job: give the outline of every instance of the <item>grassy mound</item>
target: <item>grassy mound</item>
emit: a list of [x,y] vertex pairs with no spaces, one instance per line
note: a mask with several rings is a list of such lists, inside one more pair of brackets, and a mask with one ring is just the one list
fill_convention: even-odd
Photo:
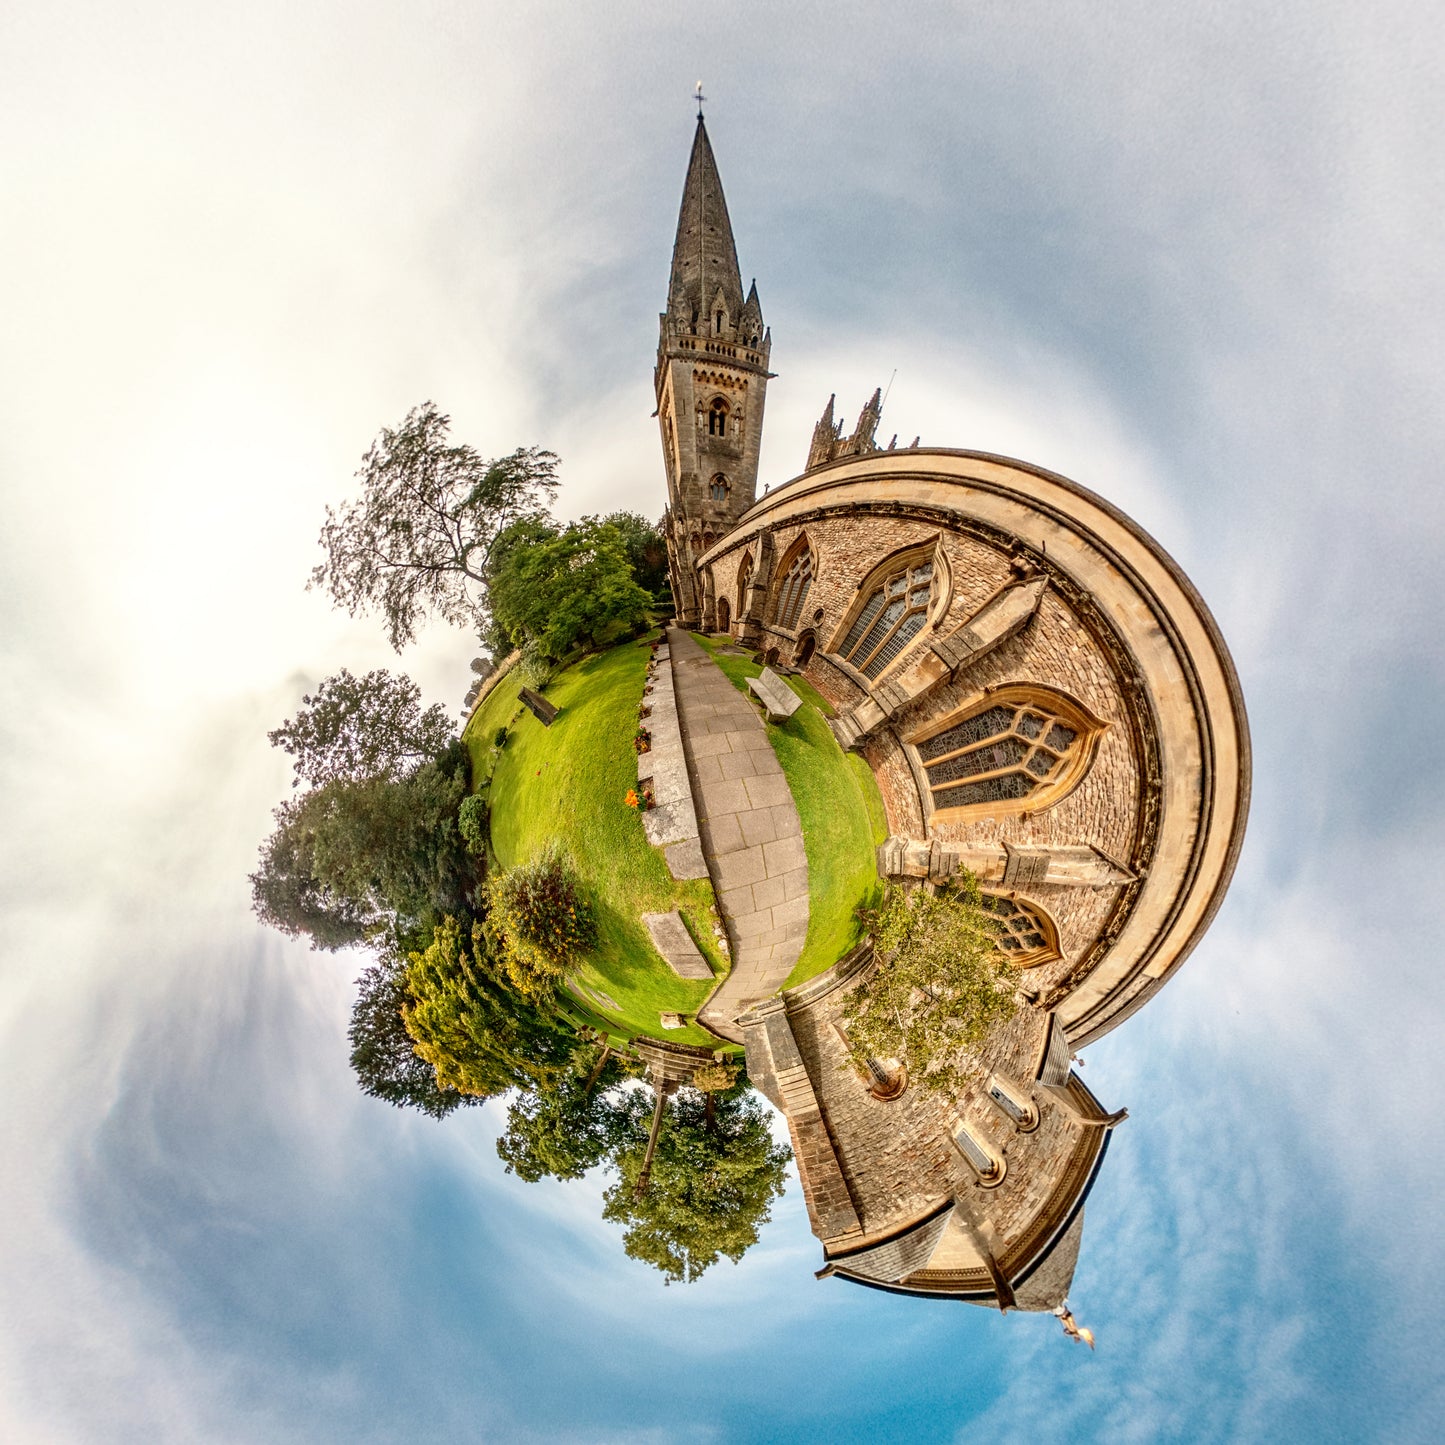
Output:
[[[785,986],[798,985],[834,964],[862,936],[856,911],[878,885],[875,847],[888,836],[882,799],[870,768],[860,756],[842,751],[825,720],[833,709],[803,677],[785,678],[804,703],[784,724],[767,726],[767,735],[783,769],[800,818],[809,870],[810,919],[803,951]],[[746,693],[746,679],[760,675],[762,666],[746,657],[718,652],[723,643],[693,633],[737,688]]]
[[[534,858],[555,838],[597,900],[599,948],[575,978],[583,999],[576,1012],[618,1038],[640,1033],[691,1044],[722,1045],[709,1031],[694,1027],[660,1033],[659,1012],[695,1013],[715,984],[678,979],[654,948],[639,915],[679,908],[719,981],[727,969],[712,937],[715,903],[710,882],[673,880],[660,853],[647,842],[640,815],[623,801],[638,779],[633,745],[649,653],[646,641],[624,643],[588,658],[558,675],[545,693],[562,711],[548,730],[517,701],[518,685],[504,678],[478,709],[464,732],[478,786],[486,786],[491,810],[491,842],[498,862],[505,867]],[[500,751],[493,740],[503,725],[510,730]]]

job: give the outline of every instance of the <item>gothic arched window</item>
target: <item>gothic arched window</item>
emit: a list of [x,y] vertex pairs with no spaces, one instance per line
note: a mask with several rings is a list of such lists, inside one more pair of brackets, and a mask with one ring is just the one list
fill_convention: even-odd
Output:
[[784,577],[779,591],[775,621],[777,626],[791,630],[796,626],[811,584],[813,573],[811,548],[805,543],[801,551],[796,554]]
[[976,1174],[980,1183],[989,1188],[1001,1182],[1005,1173],[1005,1162],[1001,1154],[994,1150],[977,1129],[965,1120],[955,1119],[950,1135],[955,1146]]
[[1014,1125],[1021,1132],[1028,1132],[1037,1127],[1040,1118],[1037,1107],[1024,1091],[1002,1076],[994,1075],[989,1080],[987,1092],[989,1099]]
[[981,902],[989,916],[988,922],[995,934],[997,945],[1015,966],[1026,969],[1061,957],[1057,927],[1040,906],[1014,895],[989,893],[982,893]]
[[711,403],[708,415],[708,427],[709,435],[725,438],[727,434],[729,408],[727,402],[721,397],[717,397]]
[[984,808],[1007,811],[1035,810],[1057,802],[1084,777],[1105,724],[1078,704],[1051,689],[1025,684],[1013,684],[1002,687],[910,740],[925,768],[935,809]]
[[836,651],[871,680],[877,678],[902,652],[924,627],[934,593],[935,563],[931,554],[923,560],[905,561],[879,581],[858,611]]
[[730,491],[730,484],[725,475],[719,473],[713,477],[710,486],[711,499],[716,502],[726,502]]

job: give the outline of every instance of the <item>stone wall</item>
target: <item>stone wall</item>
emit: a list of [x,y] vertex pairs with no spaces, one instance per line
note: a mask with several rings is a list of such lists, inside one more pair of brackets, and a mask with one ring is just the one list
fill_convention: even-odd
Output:
[[[1140,806],[1144,777],[1120,679],[1105,648],[1059,592],[1049,587],[1026,628],[912,705],[860,749],[877,779],[892,833],[959,843],[1093,844],[1125,864],[1146,862],[1140,836]],[[803,534],[813,554],[814,578],[797,629],[781,630],[773,620],[781,566],[769,591],[760,648],[778,647],[783,661],[792,662],[799,636],[811,628],[818,642],[804,675],[841,712],[869,696],[859,675],[828,654],[870,575],[892,555],[938,539],[944,556],[945,604],[881,678],[881,683],[906,671],[927,649],[930,638],[945,636],[971,618],[1013,577],[1014,553],[950,527],[853,508],[770,530],[773,555],[783,559]],[[903,742],[932,723],[980,699],[987,688],[1015,682],[1041,684],[1064,692],[1107,723],[1089,771],[1076,788],[1058,801],[1035,812],[977,812],[960,817],[943,814],[926,821],[920,791]],[[1026,894],[1045,908],[1059,926],[1062,960],[1031,971],[1029,986],[1047,992],[1085,961],[1116,911],[1121,889],[1036,884]],[[739,618],[738,579],[744,546],[717,551],[708,569],[714,594],[728,598],[732,615]]]

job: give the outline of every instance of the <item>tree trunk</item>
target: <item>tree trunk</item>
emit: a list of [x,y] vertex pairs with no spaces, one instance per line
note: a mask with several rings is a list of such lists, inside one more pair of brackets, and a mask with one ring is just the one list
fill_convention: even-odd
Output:
[[657,1086],[656,1091],[656,1104],[644,1160],[634,1187],[634,1197],[640,1197],[647,1192],[650,1181],[650,1172],[664,1114],[666,1095],[663,1087]]
[[708,1133],[715,1133],[715,1117],[716,1113],[714,1092],[708,1091],[704,1093],[705,1103],[705,1127]]
[[589,1095],[604,1069],[611,1055],[610,1042],[604,1046],[601,1056],[585,1082],[584,1087],[584,1096]]

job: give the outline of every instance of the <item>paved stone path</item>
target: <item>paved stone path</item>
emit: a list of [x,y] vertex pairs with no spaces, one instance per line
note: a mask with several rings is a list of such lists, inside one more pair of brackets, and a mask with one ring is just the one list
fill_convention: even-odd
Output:
[[719,1035],[742,1042],[735,1017],[779,989],[800,956],[809,923],[808,872],[800,821],[785,778],[756,709],[685,630],[674,627],[668,631],[677,703],[704,855],[718,898],[732,953],[732,972],[700,1012],[699,1020]]

